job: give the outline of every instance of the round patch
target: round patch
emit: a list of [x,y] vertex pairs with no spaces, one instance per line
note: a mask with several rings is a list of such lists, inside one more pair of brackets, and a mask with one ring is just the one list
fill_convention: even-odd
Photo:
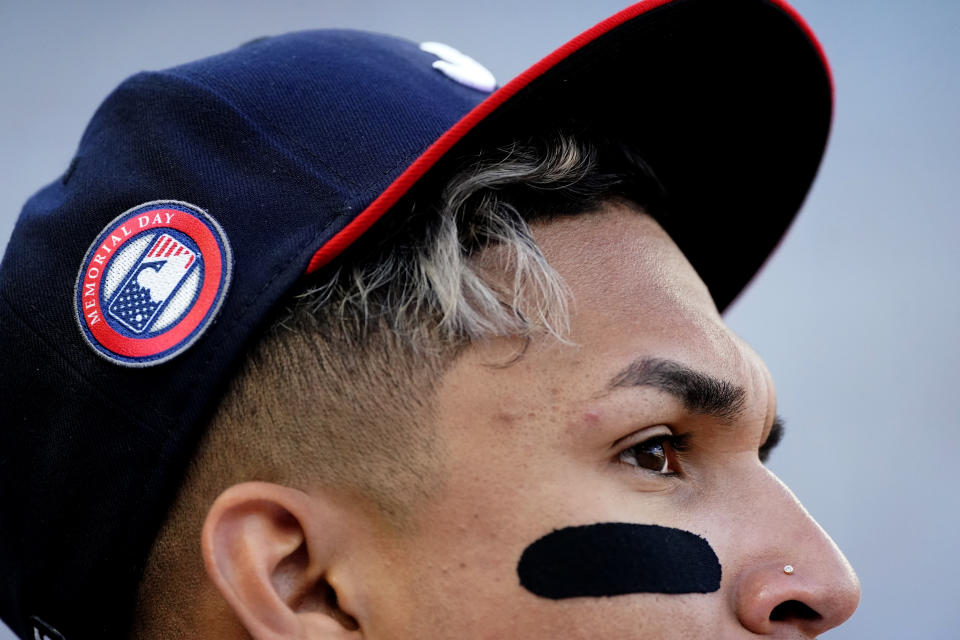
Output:
[[84,337],[99,355],[124,366],[140,367],[154,365],[175,357],[193,344],[213,321],[223,301],[230,282],[232,259],[230,246],[220,225],[203,210],[184,202],[163,200],[149,202],[130,209],[109,223],[92,244],[82,263],[75,290],[76,317]]

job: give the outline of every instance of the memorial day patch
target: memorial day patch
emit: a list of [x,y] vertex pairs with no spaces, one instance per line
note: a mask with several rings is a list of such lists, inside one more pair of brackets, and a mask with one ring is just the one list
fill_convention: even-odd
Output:
[[75,291],[75,309],[79,326],[88,343],[99,355],[124,366],[141,367],[161,363],[183,352],[199,338],[216,316],[230,283],[232,256],[224,231],[214,219],[194,205],[177,201],[153,201],[134,207],[113,220],[94,241],[83,260]]

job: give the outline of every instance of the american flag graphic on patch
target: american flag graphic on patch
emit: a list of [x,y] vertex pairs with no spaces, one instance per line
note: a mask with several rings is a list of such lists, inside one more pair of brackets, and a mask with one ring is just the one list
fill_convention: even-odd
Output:
[[184,246],[168,233],[162,233],[129,272],[125,282],[109,303],[108,312],[110,316],[134,333],[141,334],[149,328],[154,319],[197,263],[197,256],[193,251]]

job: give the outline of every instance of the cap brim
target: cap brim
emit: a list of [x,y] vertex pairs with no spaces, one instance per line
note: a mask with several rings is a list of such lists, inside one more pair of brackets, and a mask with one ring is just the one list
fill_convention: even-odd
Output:
[[582,123],[630,145],[647,161],[665,188],[669,214],[660,220],[704,280],[721,312],[744,288],[779,242],[806,196],[821,160],[830,128],[833,104],[832,78],[822,49],[806,23],[790,6],[778,0],[653,0],[633,5],[572,39],[485,99],[444,133],[357,217],[316,252],[307,269],[308,274],[331,262],[446,158],[511,135]]

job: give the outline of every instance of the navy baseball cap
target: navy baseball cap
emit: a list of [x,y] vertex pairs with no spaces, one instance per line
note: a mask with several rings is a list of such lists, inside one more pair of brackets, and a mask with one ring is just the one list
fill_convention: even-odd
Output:
[[309,31],[256,40],[232,51],[167,70],[137,74],[121,84],[97,110],[67,171],[25,203],[0,268],[0,615],[23,638],[111,638],[128,633],[143,566],[199,439],[233,371],[271,313],[305,275],[322,269],[410,195],[438,182],[456,157],[512,137],[567,127],[589,127],[628,145],[648,162],[664,187],[670,215],[662,223],[703,278],[721,311],[743,289],[779,241],[804,199],[820,163],[831,122],[833,85],[822,50],[804,21],[782,0],[649,0],[627,8],[570,41],[499,89],[479,64],[448,47],[355,31]]

